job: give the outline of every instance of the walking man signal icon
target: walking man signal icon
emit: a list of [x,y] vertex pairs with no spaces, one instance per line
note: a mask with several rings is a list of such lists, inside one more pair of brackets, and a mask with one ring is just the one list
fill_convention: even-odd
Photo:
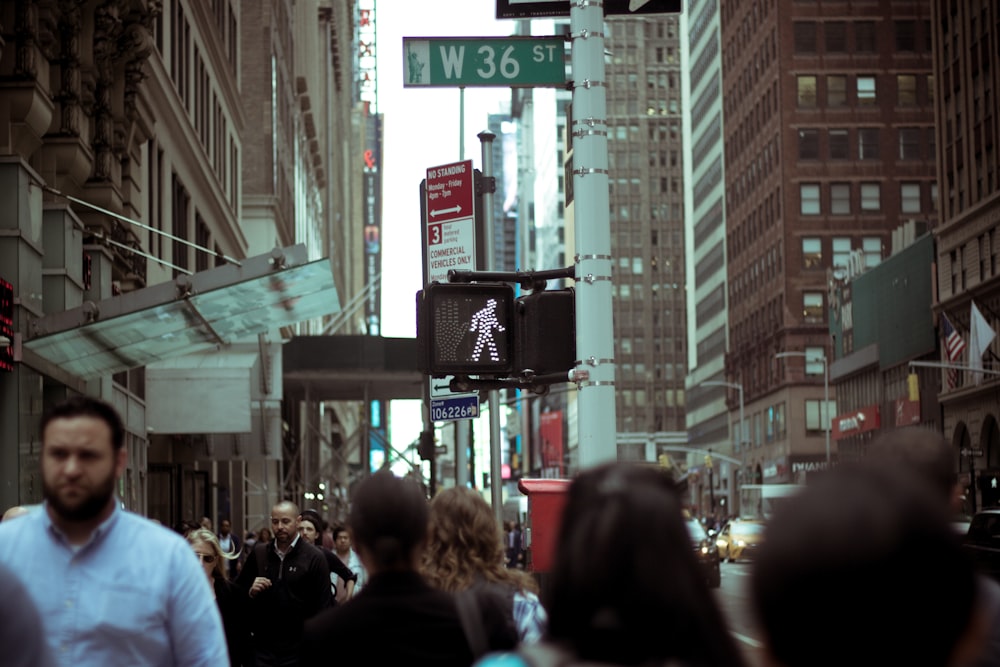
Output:
[[489,360],[496,362],[500,360],[494,335],[494,331],[502,332],[506,330],[500,323],[496,314],[497,300],[491,297],[482,309],[473,314],[470,324],[469,332],[478,332],[470,360],[475,361],[480,361],[485,347],[489,349]]

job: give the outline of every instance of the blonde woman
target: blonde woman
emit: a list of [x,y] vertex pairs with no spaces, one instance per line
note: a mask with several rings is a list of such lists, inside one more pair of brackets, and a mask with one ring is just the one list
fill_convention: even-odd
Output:
[[251,640],[247,622],[245,620],[242,599],[236,586],[228,580],[227,560],[238,558],[238,554],[223,553],[217,537],[212,531],[205,528],[198,528],[189,532],[186,537],[200,563],[213,588],[225,632],[231,667],[253,667],[253,656],[249,651]]
[[519,639],[522,643],[534,643],[541,639],[548,618],[537,596],[537,583],[528,573],[505,567],[505,548],[502,527],[496,520],[490,507],[479,493],[467,488],[453,487],[440,491],[430,503],[430,519],[427,546],[423,553],[422,572],[432,585],[448,592],[457,593],[472,589],[492,589],[502,593],[508,602],[509,613]]

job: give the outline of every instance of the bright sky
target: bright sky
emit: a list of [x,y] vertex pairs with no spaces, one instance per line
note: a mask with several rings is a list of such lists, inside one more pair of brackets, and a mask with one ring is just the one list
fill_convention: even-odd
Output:
[[[415,295],[422,287],[422,274],[419,185],[429,167],[471,158],[475,168],[481,168],[481,145],[476,135],[487,128],[487,115],[501,110],[499,99],[510,98],[510,89],[467,88],[465,94],[464,156],[460,153],[459,88],[403,88],[403,37],[477,37],[512,35],[515,22],[495,20],[496,0],[376,0],[376,31],[378,74],[378,109],[384,116],[382,231],[382,335],[389,337],[411,337],[415,335]],[[418,438],[421,428],[420,405],[419,401],[393,401],[390,439],[398,449]]]

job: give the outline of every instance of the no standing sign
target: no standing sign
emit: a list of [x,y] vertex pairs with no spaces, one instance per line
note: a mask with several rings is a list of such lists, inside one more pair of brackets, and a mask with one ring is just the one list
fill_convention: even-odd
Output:
[[424,283],[437,282],[448,282],[448,271],[452,269],[465,270],[474,270],[476,253],[474,172],[471,160],[428,168],[425,185],[426,207],[426,225],[424,241],[427,272]]

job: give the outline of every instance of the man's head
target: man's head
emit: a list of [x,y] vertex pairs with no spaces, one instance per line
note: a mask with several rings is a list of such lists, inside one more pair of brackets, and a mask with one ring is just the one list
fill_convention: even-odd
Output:
[[219,534],[224,537],[229,536],[231,529],[231,525],[229,519],[221,519],[219,526]]
[[271,525],[276,544],[282,550],[287,549],[294,539],[299,529],[299,510],[295,504],[288,500],[277,503],[271,510]]
[[955,453],[941,434],[928,428],[917,426],[913,426],[890,430],[883,433],[871,443],[866,460],[869,464],[891,469],[901,469],[918,477],[922,483],[930,485],[940,500],[946,503],[949,508],[954,510],[958,501],[957,493]]
[[414,569],[418,561],[420,548],[426,538],[429,512],[427,502],[421,489],[411,480],[397,478],[391,472],[381,471],[361,482],[354,495],[349,520],[353,533],[354,542],[363,563],[371,574],[386,570],[405,570]]
[[333,538],[336,552],[340,555],[348,555],[352,545],[350,533],[345,525],[339,524],[333,528]]
[[124,428],[121,418],[113,407],[100,400],[84,396],[77,396],[57,405],[43,417],[41,425],[43,494],[54,514],[68,522],[88,521],[98,517],[111,503],[116,482],[125,469],[127,452],[124,446]]

